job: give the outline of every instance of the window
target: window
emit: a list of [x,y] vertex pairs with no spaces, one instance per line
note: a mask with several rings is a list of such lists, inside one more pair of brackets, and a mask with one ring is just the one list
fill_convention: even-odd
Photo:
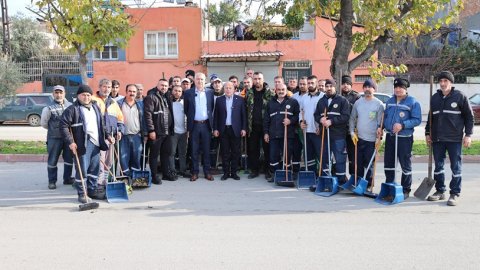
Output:
[[94,53],[94,58],[100,60],[118,60],[118,47],[116,46],[110,45],[106,45],[101,53],[99,50],[95,50]]
[[178,48],[177,31],[164,31],[162,32],[145,32],[144,41],[145,58],[178,58]]
[[356,75],[355,78],[355,82],[358,82],[356,83],[360,82],[362,83],[366,81],[367,79],[371,79],[371,76],[369,75]]

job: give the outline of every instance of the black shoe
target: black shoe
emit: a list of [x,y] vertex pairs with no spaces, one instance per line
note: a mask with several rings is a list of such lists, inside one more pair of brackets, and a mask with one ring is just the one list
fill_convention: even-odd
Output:
[[52,190],[55,189],[56,189],[56,184],[54,183],[49,183],[48,186],[48,188]]
[[171,174],[170,174],[163,176],[162,180],[171,181],[176,181],[177,179],[177,177]]
[[185,178],[190,178],[191,176],[191,174],[187,172],[179,172],[178,174]]
[[157,175],[152,179],[152,183],[156,185],[161,185],[162,183],[161,177],[158,175]]
[[75,178],[74,177],[70,177],[70,178],[63,181],[63,184],[66,185],[71,185],[75,182]]
[[95,192],[87,194],[89,195],[87,196],[91,198],[91,199],[100,200],[104,200],[106,199],[106,195],[105,191],[104,191],[97,189]]
[[272,175],[270,171],[268,171],[265,173],[265,177],[268,181],[268,179],[272,178]]
[[257,172],[252,172],[248,175],[248,179],[252,179],[258,177],[259,175],[259,173]]
[[404,192],[404,199],[405,201],[408,197],[409,199],[409,192]]
[[230,176],[226,173],[224,174],[223,175],[220,180],[224,181],[228,179],[229,177]]
[[79,193],[78,197],[78,201],[83,204],[91,202],[92,200],[91,198],[87,196],[85,199],[85,196],[82,194],[81,196]]
[[240,177],[235,173],[236,174],[232,174],[229,176],[235,180],[240,180]]

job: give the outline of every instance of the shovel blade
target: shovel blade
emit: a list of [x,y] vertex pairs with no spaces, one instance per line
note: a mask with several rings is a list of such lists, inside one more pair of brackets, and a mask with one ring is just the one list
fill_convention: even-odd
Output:
[[298,177],[297,185],[297,189],[309,189],[310,187],[310,186],[314,185],[316,181],[316,177],[314,172],[310,171],[300,171]]
[[422,182],[415,192],[414,191],[414,196],[419,199],[421,200],[425,200],[430,193],[435,184],[436,181],[433,179],[426,177]]

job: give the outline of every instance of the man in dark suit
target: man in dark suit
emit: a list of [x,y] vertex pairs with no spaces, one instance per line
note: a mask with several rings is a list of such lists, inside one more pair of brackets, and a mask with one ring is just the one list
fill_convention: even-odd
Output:
[[225,95],[217,98],[214,113],[214,119],[213,128],[215,137],[220,137],[221,143],[223,172],[224,173],[220,180],[226,180],[230,177],[236,180],[240,180],[240,178],[237,174],[237,170],[239,162],[240,156],[241,137],[245,137],[247,128],[246,109],[244,99],[234,94],[235,88],[232,82],[226,82],[223,87]]
[[199,167],[199,158],[200,150],[202,151],[203,159],[203,169],[206,180],[213,181],[214,179],[210,172],[210,156],[209,158],[210,145],[213,123],[213,116],[214,96],[212,91],[205,91],[205,75],[199,72],[195,74],[195,87],[185,91],[184,98],[184,110],[187,117],[187,129],[192,145],[192,152],[191,157],[193,165],[192,175],[189,181],[195,181],[198,179]]

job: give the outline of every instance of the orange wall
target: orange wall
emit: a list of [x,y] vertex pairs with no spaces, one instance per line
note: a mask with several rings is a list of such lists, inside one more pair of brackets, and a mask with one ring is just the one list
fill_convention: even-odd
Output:
[[16,90],[16,93],[42,93],[42,82],[40,81],[35,81],[33,82],[25,83],[23,86]]

